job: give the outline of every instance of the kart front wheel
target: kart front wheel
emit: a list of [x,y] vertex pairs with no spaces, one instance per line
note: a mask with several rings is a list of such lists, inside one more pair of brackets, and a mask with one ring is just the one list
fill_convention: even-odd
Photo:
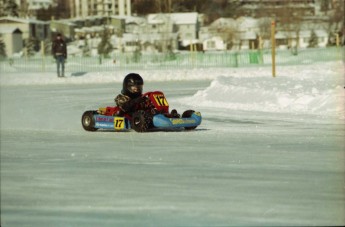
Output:
[[[183,118],[188,118],[192,116],[192,114],[196,111],[192,110],[187,110],[183,112],[182,117]],[[186,130],[193,130],[198,126],[193,126],[191,127],[185,127]]]
[[95,125],[94,116],[93,118],[95,111],[87,111],[82,115],[82,119],[81,120],[83,128],[87,131],[95,131],[98,129],[94,127]]
[[137,132],[145,132],[149,129],[151,125],[152,119],[146,112],[141,110],[134,113],[131,120],[131,128],[132,128]]

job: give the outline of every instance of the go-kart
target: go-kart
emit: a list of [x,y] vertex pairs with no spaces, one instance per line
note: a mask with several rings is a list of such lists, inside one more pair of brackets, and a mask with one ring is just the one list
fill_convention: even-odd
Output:
[[196,112],[193,110],[185,110],[180,118],[176,111],[174,113],[169,113],[169,105],[162,91],[154,91],[152,92],[147,92],[135,100],[136,110],[133,114],[123,113],[119,107],[115,106],[102,107],[97,110],[90,110],[83,113],[81,121],[84,129],[88,131],[95,131],[99,129],[122,131],[133,129],[138,132],[144,132],[156,129],[176,129],[180,128],[188,130],[193,130],[201,123],[202,119],[200,112]]

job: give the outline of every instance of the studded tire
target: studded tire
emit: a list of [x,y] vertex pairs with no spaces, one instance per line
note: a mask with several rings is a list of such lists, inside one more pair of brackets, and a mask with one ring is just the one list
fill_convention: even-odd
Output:
[[146,112],[142,110],[136,112],[132,115],[131,124],[131,128],[132,128],[137,132],[145,132],[149,130],[153,125],[152,120],[152,116]]
[[99,129],[95,128],[95,125],[94,114],[97,112],[93,111],[87,111],[83,113],[81,121],[83,128],[87,131],[95,131]]

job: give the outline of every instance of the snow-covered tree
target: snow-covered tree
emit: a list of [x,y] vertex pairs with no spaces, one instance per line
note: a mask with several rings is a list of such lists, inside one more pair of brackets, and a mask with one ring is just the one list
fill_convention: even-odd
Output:
[[0,60],[5,59],[7,55],[6,52],[6,46],[3,40],[1,38],[0,40]]
[[111,35],[109,30],[105,28],[104,29],[101,35],[101,41],[98,46],[98,54],[104,57],[109,57],[109,55],[113,49],[113,46],[110,41]]
[[140,60],[142,55],[141,52],[140,48],[136,48],[136,49],[133,53],[133,54],[132,58],[133,62],[138,63]]
[[316,47],[318,44],[318,38],[314,30],[313,31],[312,29],[311,34],[309,41],[308,47],[313,48],[311,47]]
[[44,43],[44,54],[46,55],[50,55],[51,53],[52,46],[52,42],[49,40],[45,40]]
[[84,44],[82,51],[83,56],[87,56],[87,57],[91,55],[90,51],[89,42],[88,44],[88,39],[86,38],[85,37]]
[[30,38],[26,40],[25,41],[25,54],[27,57],[31,57],[31,56],[35,55],[35,40],[31,38]]

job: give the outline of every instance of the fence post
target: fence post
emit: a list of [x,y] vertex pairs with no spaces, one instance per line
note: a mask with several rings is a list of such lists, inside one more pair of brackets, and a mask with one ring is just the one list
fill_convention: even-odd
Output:
[[45,48],[44,41],[41,41],[41,46],[42,60],[42,71],[45,72]]
[[272,20],[271,27],[271,43],[272,51],[271,49],[272,61],[272,76],[275,77],[276,75],[276,71],[275,54],[275,22],[276,21]]
[[235,67],[238,67],[239,66],[238,59],[238,54],[237,50],[234,54],[235,62]]
[[263,61],[263,43],[262,38],[260,35],[259,37],[258,53],[259,57],[259,63],[261,64],[265,63]]

